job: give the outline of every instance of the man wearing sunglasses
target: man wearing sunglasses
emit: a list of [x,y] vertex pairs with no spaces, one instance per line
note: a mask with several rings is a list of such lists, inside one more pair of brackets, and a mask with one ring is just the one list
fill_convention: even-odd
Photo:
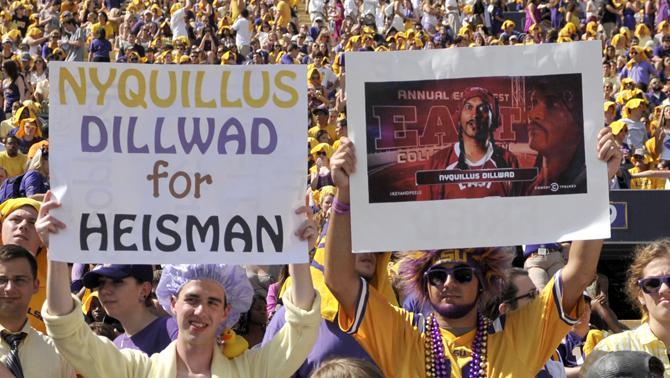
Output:
[[670,341],[670,239],[664,239],[639,247],[636,251],[627,273],[626,293],[630,302],[637,304],[639,310],[642,314],[642,323],[638,328],[609,336],[600,342],[589,356],[582,368],[582,373],[586,373],[592,364],[607,353],[626,350],[646,352],[660,359],[665,367],[665,377],[670,376],[670,362],[668,356]]
[[[540,370],[575,322],[578,315],[583,310],[582,293],[595,277],[602,241],[576,241],[572,243],[569,261],[553,278],[538,297],[529,304],[501,319],[492,322],[481,312],[501,293],[513,255],[507,248],[482,248],[412,252],[403,257],[400,273],[405,289],[434,308],[425,321],[393,306],[356,273],[351,244],[351,224],[349,214],[349,176],[354,173],[356,162],[353,142],[342,137],[340,149],[331,158],[332,177],[338,189],[333,205],[326,243],[325,279],[328,287],[339,302],[338,321],[341,329],[353,335],[383,371],[385,376],[394,377],[527,376]],[[603,127],[598,136],[598,157],[608,163],[608,172],[611,178],[619,167],[621,156],[610,130]]]
[[[538,296],[540,292],[533,283],[527,271],[520,268],[512,267],[508,274],[508,280],[502,291],[500,302],[496,308],[492,308],[490,318],[497,318],[510,312],[518,309],[529,303]],[[547,361],[544,366],[535,377],[541,378],[548,377],[565,377],[565,369],[556,353],[552,358]]]

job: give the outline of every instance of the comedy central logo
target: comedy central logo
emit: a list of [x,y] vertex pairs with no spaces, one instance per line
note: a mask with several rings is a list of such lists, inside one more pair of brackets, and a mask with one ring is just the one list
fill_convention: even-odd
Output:
[[553,192],[555,192],[559,190],[559,186],[557,182],[556,184],[555,182],[550,184],[550,190]]

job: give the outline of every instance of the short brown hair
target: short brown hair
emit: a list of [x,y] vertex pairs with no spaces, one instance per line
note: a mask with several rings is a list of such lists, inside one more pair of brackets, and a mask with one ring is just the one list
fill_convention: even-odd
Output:
[[627,272],[626,286],[625,288],[629,302],[638,308],[645,318],[648,314],[646,307],[639,302],[638,297],[640,292],[640,288],[637,281],[643,277],[643,271],[649,263],[656,259],[666,257],[670,258],[670,239],[662,239],[654,241],[647,245],[640,246],[635,250],[633,260]]
[[28,260],[33,278],[33,279],[37,279],[37,262],[34,256],[28,251],[24,248],[18,245],[13,244],[9,244],[0,246],[0,262],[5,262],[18,259],[24,259]]
[[333,358],[321,364],[318,369],[314,371],[310,378],[383,378],[383,375],[377,366],[366,360],[351,358]]

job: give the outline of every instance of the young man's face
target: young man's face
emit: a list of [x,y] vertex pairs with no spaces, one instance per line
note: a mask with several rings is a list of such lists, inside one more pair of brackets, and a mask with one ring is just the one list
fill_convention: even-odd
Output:
[[39,282],[33,275],[28,260],[24,258],[18,258],[0,263],[0,318],[7,319],[20,319],[26,316],[27,311],[32,295],[36,293],[39,289]]
[[471,138],[477,138],[488,133],[488,128],[484,129],[484,125],[480,125],[476,122],[477,108],[484,103],[481,97],[473,97],[464,102],[460,117],[460,124],[463,129],[464,136]]
[[14,138],[8,138],[5,144],[5,146],[7,153],[10,157],[13,157],[17,156],[18,152],[18,148],[19,148],[17,140]]
[[377,256],[373,253],[358,253],[355,257],[355,268],[358,274],[362,277],[368,280],[372,279],[376,271],[376,260]]
[[[662,324],[670,324],[670,287],[665,283],[661,283],[659,287],[649,293],[647,293],[642,290],[639,291],[638,299],[646,308],[649,314],[649,317]],[[670,257],[662,256],[651,261],[644,269],[642,278],[646,278],[660,276],[664,276],[670,274]]]
[[21,246],[33,254],[36,254],[41,244],[35,228],[35,224],[37,217],[37,212],[32,206],[24,206],[10,213],[2,223],[1,236],[3,245],[9,244],[13,244]]
[[226,320],[230,311],[230,305],[226,306],[224,289],[219,283],[212,280],[193,280],[184,285],[176,298],[172,299],[172,311],[176,316],[179,327],[179,338],[192,345],[213,345],[218,327]]
[[[476,274],[472,272],[470,281],[464,282],[458,279],[459,274],[455,272],[448,274],[443,282],[435,282],[429,279],[427,281],[427,289],[429,298],[433,307],[438,313],[447,318],[453,319],[460,318],[466,315],[476,307],[476,303],[478,296],[479,284],[479,280]],[[460,264],[448,263],[440,266],[450,269],[456,268],[463,269],[468,269],[468,265]]]

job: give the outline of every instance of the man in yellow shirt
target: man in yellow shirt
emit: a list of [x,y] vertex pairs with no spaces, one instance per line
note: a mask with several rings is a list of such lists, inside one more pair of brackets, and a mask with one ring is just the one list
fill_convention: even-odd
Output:
[[286,28],[291,20],[291,11],[289,3],[285,0],[275,0],[276,13],[275,18],[275,27],[280,28]]
[[[594,277],[603,241],[576,241],[572,243],[568,264],[556,274],[536,299],[523,308],[493,322],[484,317],[478,310],[485,308],[498,296],[505,281],[506,270],[511,264],[512,255],[504,248],[485,248],[433,251],[419,251],[409,254],[401,271],[406,290],[419,300],[431,305],[433,310],[426,321],[422,321],[406,311],[392,307],[372,288],[356,274],[351,246],[351,225],[349,215],[349,176],[354,172],[356,159],[352,142],[345,137],[331,161],[332,177],[338,189],[332,208],[326,244],[325,278],[328,287],[340,303],[338,318],[341,329],[352,334],[379,366],[386,376],[411,377],[443,377],[468,375],[472,377],[532,377],[540,370],[575,322],[581,308],[582,294]],[[621,154],[609,129],[601,129],[598,139],[599,157],[608,162],[610,178],[619,168]]]
[[6,151],[0,152],[0,167],[4,168],[7,173],[7,177],[14,177],[23,174],[25,171],[27,160],[27,156],[19,152],[19,148],[18,139],[14,136],[7,136],[4,143]]
[[35,228],[35,223],[40,206],[40,203],[30,198],[18,198],[14,199],[10,199],[0,204],[0,221],[2,224],[0,235],[0,240],[2,245],[18,245],[29,251],[37,259],[37,265],[38,291],[32,295],[28,308],[28,319],[32,327],[41,332],[46,334],[46,329],[40,312],[46,297],[47,255],[47,251],[43,247]]
[[332,140],[338,140],[335,123],[332,125],[328,123],[329,117],[329,112],[327,107],[318,107],[312,110],[312,114],[314,117],[316,126],[311,127],[308,131],[308,137],[316,138],[317,134],[320,130],[324,130],[328,132],[328,134]]

